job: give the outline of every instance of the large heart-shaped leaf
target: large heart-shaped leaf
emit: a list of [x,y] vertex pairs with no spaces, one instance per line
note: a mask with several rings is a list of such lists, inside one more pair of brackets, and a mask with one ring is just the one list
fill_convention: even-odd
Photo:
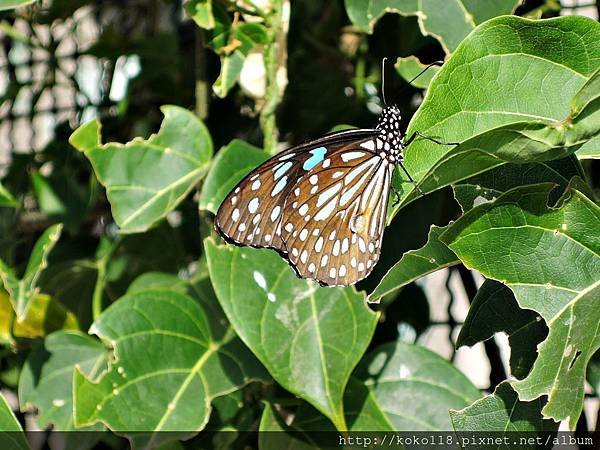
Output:
[[533,311],[520,309],[511,290],[501,283],[487,279],[479,289],[473,301],[462,327],[456,343],[457,348],[464,345],[471,346],[477,343],[492,338],[495,332],[505,332],[508,336],[511,350],[510,355],[511,374],[515,377],[521,379],[529,373],[537,355],[536,350],[537,345],[544,340],[547,335],[547,328],[541,317]]
[[[464,438],[469,439],[473,432],[494,433],[494,437],[499,439],[495,448],[512,448],[516,446],[523,448],[518,439],[524,435],[534,440],[538,437],[548,437],[553,432],[557,432],[559,424],[551,420],[543,419],[541,412],[544,402],[540,399],[529,402],[520,401],[517,394],[508,382],[503,382],[496,387],[494,393],[476,401],[471,405],[459,411],[451,411],[450,414],[454,430],[458,432],[459,439]],[[541,432],[537,436],[532,432]],[[515,432],[522,434],[510,434]],[[504,445],[498,445],[501,441]],[[541,442],[546,442],[544,438]]]
[[[40,428],[45,428],[49,425],[53,425],[55,430],[64,431],[76,430],[73,421],[73,376],[76,364],[87,376],[95,378],[107,367],[109,353],[100,341],[82,333],[74,331],[60,331],[50,335],[31,352],[22,370],[19,383],[19,397],[21,406],[24,410],[30,406],[36,406],[38,413],[36,419]],[[85,430],[102,430],[102,425],[96,425]]]
[[324,414],[342,431],[346,428],[342,399],[350,374],[366,349],[373,333],[377,317],[364,303],[364,297],[352,288],[323,288],[310,281],[299,279],[278,254],[271,250],[261,250],[231,246],[217,246],[213,240],[207,239],[205,244],[211,280],[218,298],[229,320],[239,336],[263,363],[272,375],[282,386],[311,403]]
[[549,400],[543,410],[544,415],[561,421],[569,416],[571,426],[575,425],[580,414],[583,402],[585,370],[588,362],[600,345],[600,309],[598,305],[600,294],[600,208],[577,190],[569,188],[556,208],[547,206],[551,183],[516,188],[500,196],[494,203],[481,205],[469,211],[450,227],[441,237],[467,266],[478,270],[486,276],[502,282],[512,289],[521,308],[534,310],[542,316],[549,328],[548,338],[538,347],[539,355],[526,379],[512,383],[521,399],[527,401],[548,394]]
[[37,241],[32,252],[23,277],[19,279],[12,269],[0,259],[0,277],[3,281],[4,287],[10,296],[11,302],[19,320],[21,321],[25,319],[29,307],[34,296],[38,294],[37,282],[41,274],[47,266],[47,259],[49,254],[60,237],[62,230],[62,224],[57,224],[48,228]]
[[266,152],[241,140],[235,139],[219,151],[214,159],[209,172],[203,184],[198,207],[202,210],[207,210],[215,214],[222,201],[240,180],[252,170],[266,160],[269,156]]
[[[127,432],[148,432],[151,436],[135,435],[147,445],[178,437],[154,433],[164,430],[174,431],[187,434],[199,431],[206,425],[211,411],[211,399],[233,391],[254,379],[264,379],[264,369],[229,328],[221,322],[214,323],[200,304],[187,295],[165,290],[143,290],[123,297],[108,308],[92,326],[91,331],[114,348],[114,360],[106,371],[97,379],[91,379],[77,369],[74,380],[75,426],[90,425],[100,421],[114,431]],[[145,406],[134,414],[123,415],[123,411],[136,404]],[[226,331],[219,339],[215,339],[212,327],[219,327]]]
[[[510,16],[493,19],[480,26],[466,38],[431,83],[424,102],[412,119],[407,131],[409,136],[416,131],[449,142],[461,142],[458,146],[440,145],[424,139],[416,139],[406,150],[405,166],[426,192],[475,175],[508,162],[529,163],[567,156],[600,131],[597,102],[589,103],[583,115],[573,99],[589,98],[589,88],[586,84],[600,65],[600,24],[590,19],[575,16],[535,21]],[[413,186],[397,171],[394,183],[399,189],[404,188],[399,204],[390,211],[390,215],[417,196]],[[563,50],[555,51],[558,44]]]
[[180,203],[206,173],[208,169],[213,150],[212,142],[208,131],[201,121],[191,112],[177,106],[162,106],[162,110],[165,117],[159,132],[146,140],[137,138],[124,145],[117,143],[100,144],[100,125],[98,121],[93,121],[83,125],[72,134],[70,143],[85,154],[89,160],[100,183],[105,187],[115,221],[123,233],[132,233],[145,231],[156,222],[164,217]]
[[369,296],[369,302],[377,302],[384,296],[393,293],[397,291],[407,284],[427,274],[452,265],[458,263],[458,259],[454,253],[443,243],[439,241],[439,235],[447,228],[443,227],[432,226],[430,230],[427,242],[424,246],[418,249],[406,252],[402,257],[385,275],[381,280],[373,292]]
[[8,448],[18,450],[29,450],[30,448],[25,437],[22,427],[15,416],[8,403],[4,395],[0,394],[0,445],[4,448]]
[[518,4],[519,0],[487,0],[484,6],[481,1],[473,0],[446,0],[442,2],[435,0],[345,0],[346,10],[351,21],[364,31],[371,32],[378,19],[386,13],[392,12],[404,15],[417,15],[422,33],[432,36],[438,40],[447,53],[454,51],[463,38],[471,32],[475,25],[495,16],[512,13]]

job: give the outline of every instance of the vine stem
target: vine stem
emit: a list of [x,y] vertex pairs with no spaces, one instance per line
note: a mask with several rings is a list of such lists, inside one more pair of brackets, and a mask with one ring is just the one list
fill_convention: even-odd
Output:
[[114,252],[120,243],[122,238],[119,235],[112,243],[107,240],[103,240],[100,244],[99,255],[96,262],[97,278],[94,288],[92,300],[92,317],[95,322],[101,315],[103,307],[103,294],[106,283],[106,276],[107,266]]
[[282,16],[289,14],[284,11],[284,3],[285,9],[289,9],[289,5],[287,0],[272,0],[271,7],[266,17],[267,33],[268,42],[265,46],[264,57],[266,80],[265,103],[261,111],[259,121],[261,129],[263,133],[263,144],[264,150],[273,155],[276,151],[278,140],[278,132],[276,124],[276,109],[281,101],[283,87],[279,86],[277,77],[279,67],[285,64],[285,48],[287,25],[287,19]]

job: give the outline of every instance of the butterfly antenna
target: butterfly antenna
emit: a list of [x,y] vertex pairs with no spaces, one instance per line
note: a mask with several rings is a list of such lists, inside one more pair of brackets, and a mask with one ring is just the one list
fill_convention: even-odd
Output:
[[382,99],[385,107],[387,104],[385,93],[385,69],[386,63],[388,59],[387,57],[383,57],[382,62],[382,76],[381,87]]
[[410,84],[420,76],[424,73],[430,68],[435,65],[440,66],[442,66],[444,62],[442,61],[435,61],[426,66],[423,70],[409,81],[408,80],[408,84]]

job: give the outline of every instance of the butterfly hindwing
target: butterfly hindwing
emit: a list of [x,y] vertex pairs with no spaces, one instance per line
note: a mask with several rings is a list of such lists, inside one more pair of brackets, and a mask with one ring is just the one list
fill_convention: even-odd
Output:
[[379,257],[393,166],[373,150],[375,146],[374,139],[367,139],[332,149],[327,152],[327,157],[303,176],[288,195],[281,223],[281,236],[286,248],[289,259],[301,277],[315,279],[326,285],[345,285],[352,284],[366,277],[371,271]]

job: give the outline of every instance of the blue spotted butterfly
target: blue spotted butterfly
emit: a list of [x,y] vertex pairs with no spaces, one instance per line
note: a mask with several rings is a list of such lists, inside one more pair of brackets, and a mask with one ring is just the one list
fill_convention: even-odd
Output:
[[324,285],[351,285],[368,276],[379,259],[393,172],[397,164],[403,169],[410,180],[415,183],[402,164],[404,148],[418,136],[440,143],[446,144],[417,132],[405,141],[400,128],[400,110],[395,106],[385,106],[374,129],[355,129],[329,134],[321,138],[283,151],[253,170],[228,194],[218,210],[215,222],[216,228],[226,241],[239,245],[275,249],[290,263],[300,277],[315,280]]

